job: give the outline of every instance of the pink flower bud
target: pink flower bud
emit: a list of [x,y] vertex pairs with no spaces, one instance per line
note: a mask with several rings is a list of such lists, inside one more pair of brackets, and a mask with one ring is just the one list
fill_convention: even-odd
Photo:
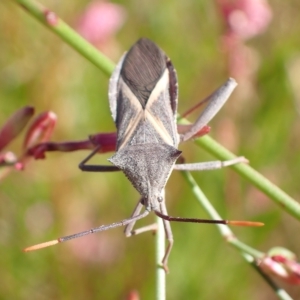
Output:
[[127,298],[125,299],[130,300],[139,300],[140,298],[138,292],[135,290],[131,290],[127,296]]
[[45,12],[44,13],[47,24],[51,25],[49,26],[54,26],[58,24],[58,19],[57,15],[53,12],[49,10],[45,10]]
[[3,154],[0,153],[0,165],[14,164],[17,160],[17,158],[13,152],[7,152]]
[[27,124],[31,117],[32,117],[34,113],[34,109],[35,108],[27,106],[29,107],[24,107],[15,112],[6,122],[4,125],[0,130],[0,150],[1,150],[13,140],[22,130]]
[[29,148],[39,143],[48,141],[50,138],[52,134],[57,119],[56,115],[52,112],[44,112],[39,115],[35,118],[27,132],[26,136],[24,140],[24,145],[23,143],[24,150]]
[[265,273],[275,275],[277,278],[290,284],[299,285],[300,283],[300,264],[296,261],[296,257],[294,253],[293,253],[287,249],[279,247],[277,247],[270,250],[267,256],[260,262],[259,266]]

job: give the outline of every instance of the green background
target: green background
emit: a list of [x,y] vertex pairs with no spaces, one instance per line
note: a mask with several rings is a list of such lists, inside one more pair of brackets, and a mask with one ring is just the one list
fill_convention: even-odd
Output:
[[[125,299],[131,290],[138,290],[141,299],[153,299],[155,291],[154,239],[150,233],[126,239],[120,228],[24,255],[21,249],[27,246],[126,218],[130,215],[139,197],[123,174],[82,173],[77,165],[89,152],[80,151],[72,153],[49,153],[46,160],[30,162],[23,172],[13,172],[0,183],[0,299]],[[300,37],[299,0],[283,1],[272,1],[273,19],[267,31],[245,43],[252,49],[257,61],[257,70],[248,86],[241,84],[223,109],[211,123],[211,136],[236,153],[249,159],[252,166],[296,199],[300,198],[299,172],[300,168],[300,95],[292,86],[300,83]],[[85,139],[89,134],[115,130],[108,106],[108,78],[12,1],[0,1],[0,123],[4,123],[8,116],[22,106],[33,105],[38,113],[49,110],[57,114],[58,120],[52,141],[68,141]],[[122,29],[104,46],[104,52],[115,62],[141,35],[152,39],[168,54],[177,70],[179,81],[179,112],[183,112],[202,99],[224,82],[228,76],[227,57],[221,49],[221,40],[225,30],[221,15],[213,1],[180,0],[176,1],[119,1],[127,11],[127,19]],[[167,299],[277,299],[271,289],[251,267],[245,263],[237,251],[226,244],[213,225],[172,224],[175,243],[169,261],[170,273],[167,277]],[[228,169],[195,174],[197,181],[221,215],[227,219],[258,220],[265,222],[265,228],[233,228],[242,241],[264,252],[275,246],[283,246],[296,253],[300,253],[299,234],[299,222],[285,213],[265,196],[232,171]],[[167,185],[167,207],[171,216],[206,217],[179,173],[173,173]],[[42,1],[71,26],[75,26],[77,17],[81,14],[88,1],[49,1]],[[187,161],[194,162],[215,159],[189,142],[180,147]],[[280,283],[296,299],[300,297],[300,288]],[[22,137],[7,147],[16,153],[20,153]],[[106,164],[109,154],[97,157],[94,162]],[[138,224],[148,224],[154,220],[152,214]]]

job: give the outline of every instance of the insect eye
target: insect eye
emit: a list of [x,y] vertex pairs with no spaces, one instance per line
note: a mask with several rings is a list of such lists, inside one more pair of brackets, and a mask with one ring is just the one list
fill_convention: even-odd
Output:
[[158,202],[163,202],[163,198],[164,197],[160,196],[157,198]]

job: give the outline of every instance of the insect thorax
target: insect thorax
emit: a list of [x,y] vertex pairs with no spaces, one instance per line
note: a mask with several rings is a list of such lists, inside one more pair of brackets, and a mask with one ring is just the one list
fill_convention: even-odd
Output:
[[141,144],[125,147],[113,155],[109,160],[112,163],[123,171],[132,184],[144,199],[144,203],[147,208],[152,210],[157,207],[157,200],[162,196],[162,192],[171,173],[173,167],[178,157],[180,156],[181,152],[172,146],[165,144],[150,143],[148,144]]

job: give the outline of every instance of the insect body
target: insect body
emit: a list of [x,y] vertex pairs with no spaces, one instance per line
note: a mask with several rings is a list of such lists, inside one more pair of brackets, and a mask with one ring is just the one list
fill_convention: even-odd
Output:
[[[257,226],[259,223],[252,222],[217,220],[207,220],[171,217],[167,213],[164,196],[164,189],[172,170],[203,170],[220,168],[239,162],[244,162],[245,158],[238,158],[224,162],[219,161],[187,164],[174,164],[182,152],[177,149],[179,141],[186,141],[199,132],[216,114],[226,101],[236,85],[234,80],[230,79],[220,88],[210,96],[209,102],[201,115],[193,125],[180,128],[180,133],[178,133],[176,122],[177,106],[177,79],[176,72],[171,62],[160,48],[150,40],[142,38],[121,58],[111,78],[109,86],[109,101],[111,113],[117,128],[116,147],[116,153],[108,160],[114,165],[87,165],[88,160],[100,150],[101,144],[97,145],[95,149],[79,166],[83,171],[101,172],[116,171],[123,171],[126,176],[141,196],[135,210],[130,218],[109,225],[105,225],[72,235],[26,248],[25,252],[42,248],[95,232],[107,230],[119,226],[126,226],[125,231],[126,236],[132,235],[135,222],[144,217],[151,211],[163,218],[166,234],[169,244],[162,262],[163,266],[167,271],[167,262],[173,243],[170,221],[229,224],[240,225],[250,225]],[[143,206],[145,210],[141,213]]]
[[114,165],[122,170],[143,198],[143,204],[147,210],[158,210],[163,197],[162,193],[174,165],[181,152],[177,148],[179,141],[175,120],[177,104],[177,82],[176,73],[171,63],[162,51],[152,42],[146,39],[140,39],[131,49],[128,53],[119,63],[110,81],[110,89],[109,96],[111,112],[117,127],[117,152],[109,159]]

